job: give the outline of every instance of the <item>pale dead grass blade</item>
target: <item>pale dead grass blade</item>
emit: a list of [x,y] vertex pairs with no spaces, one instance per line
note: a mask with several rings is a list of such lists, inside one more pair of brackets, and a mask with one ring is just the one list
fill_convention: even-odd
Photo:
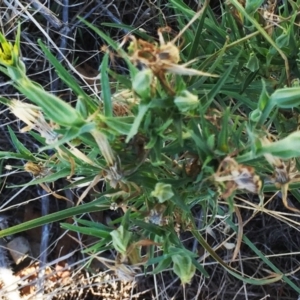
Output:
[[238,231],[236,245],[234,252],[232,256],[232,260],[235,260],[240,250],[241,244],[242,244],[243,232],[243,223],[241,214],[237,206],[235,206],[235,211],[238,221]]

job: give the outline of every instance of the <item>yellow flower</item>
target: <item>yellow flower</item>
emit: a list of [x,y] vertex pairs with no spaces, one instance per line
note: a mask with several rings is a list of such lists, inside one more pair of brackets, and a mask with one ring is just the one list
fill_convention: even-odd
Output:
[[1,32],[0,35],[0,64],[1,64],[8,67],[11,66],[17,66],[17,65],[19,58],[20,35],[20,27],[19,25],[16,38],[15,43],[14,45],[7,41],[5,37]]

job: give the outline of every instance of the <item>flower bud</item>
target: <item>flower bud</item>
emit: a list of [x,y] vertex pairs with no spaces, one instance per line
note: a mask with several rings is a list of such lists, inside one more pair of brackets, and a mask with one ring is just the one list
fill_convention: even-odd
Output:
[[196,269],[192,262],[191,258],[183,253],[179,254],[177,254],[172,256],[173,264],[173,270],[176,275],[181,279],[182,284],[186,284],[190,283],[190,282],[193,277],[195,273]]
[[122,254],[122,255],[126,255],[127,248],[132,235],[132,233],[124,229],[125,228],[121,225],[119,228],[109,233],[112,237],[113,247],[114,245],[115,250]]
[[157,183],[155,187],[155,190],[151,192],[151,196],[156,197],[160,203],[162,203],[168,200],[174,196],[174,194],[172,190],[172,186],[170,184],[158,183]]
[[296,107],[300,105],[300,87],[297,86],[295,87],[278,89],[271,95],[270,100],[273,105],[277,105],[280,108],[289,109],[287,108],[292,108]]
[[265,143],[262,145],[260,144],[257,148],[256,154],[261,155],[271,154],[272,155],[279,158],[285,159],[289,159],[300,156],[300,131],[296,131],[281,140],[270,143]]
[[135,76],[132,83],[132,86],[135,93],[143,99],[141,100],[149,100],[151,97],[151,91],[152,87],[151,86],[153,82],[153,74],[151,70],[149,69],[145,69],[143,70],[138,72]]
[[186,90],[185,90],[181,92],[175,97],[174,104],[175,102],[175,104],[181,112],[187,112],[196,109],[199,105],[199,100],[197,96],[193,94]]

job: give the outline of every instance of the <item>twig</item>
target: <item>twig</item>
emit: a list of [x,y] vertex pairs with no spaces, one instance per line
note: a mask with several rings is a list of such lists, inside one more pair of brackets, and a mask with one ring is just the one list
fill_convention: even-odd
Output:
[[[119,19],[113,14],[111,12],[108,8],[108,4],[107,6],[103,6],[102,8],[110,19],[115,23],[121,25],[122,23],[120,19]],[[130,33],[130,31],[124,28],[120,29],[126,34]],[[100,2],[100,0],[96,1],[99,2]]]
[[[44,292],[45,272],[45,268],[47,264],[47,260],[49,236],[49,224],[44,224],[42,227],[42,233],[40,249],[40,258],[39,271],[37,284],[37,288],[38,292],[36,295],[37,299],[39,298],[42,299]],[[49,197],[44,190],[40,190],[40,192],[42,199],[41,198],[42,205],[41,209],[42,213],[42,216],[46,216],[49,212]]]
[[[76,16],[71,19],[71,25],[72,23],[71,31],[72,31],[82,22],[76,18],[82,13],[87,12],[83,17],[83,19],[85,19],[89,17],[93,12],[103,5],[103,2],[99,3],[92,8],[88,10],[87,7],[91,5],[94,1],[93,0],[89,2],[76,14]],[[77,20],[76,22],[74,21]]]
[[[87,13],[81,18],[86,19],[100,7],[102,11],[104,11],[109,18],[115,23],[118,24],[122,24],[121,20],[117,18],[114,14],[112,14],[108,8],[112,3],[108,4],[104,4],[102,0],[97,0],[97,5],[96,5],[92,8],[89,10],[86,9],[87,6],[92,4],[93,1],[92,1],[88,4],[81,10],[82,12],[87,11]],[[74,23],[73,23],[75,19],[74,17],[71,21],[73,24],[71,28],[71,30],[72,30],[78,26],[81,22],[80,20],[79,20]],[[129,30],[122,28],[121,30],[126,34],[130,33],[129,32]],[[78,16],[80,13],[80,12],[76,15]]]
[[32,0],[31,3],[31,4],[47,21],[48,22],[56,29],[60,29],[63,25],[63,23],[55,16],[53,12],[46,7],[37,0]]

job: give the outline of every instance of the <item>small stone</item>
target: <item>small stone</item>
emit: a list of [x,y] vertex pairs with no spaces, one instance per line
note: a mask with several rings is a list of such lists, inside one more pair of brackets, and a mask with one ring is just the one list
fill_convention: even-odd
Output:
[[29,243],[26,238],[19,236],[21,237],[17,237],[10,241],[7,245],[7,247],[14,261],[17,265],[25,259],[31,251]]

